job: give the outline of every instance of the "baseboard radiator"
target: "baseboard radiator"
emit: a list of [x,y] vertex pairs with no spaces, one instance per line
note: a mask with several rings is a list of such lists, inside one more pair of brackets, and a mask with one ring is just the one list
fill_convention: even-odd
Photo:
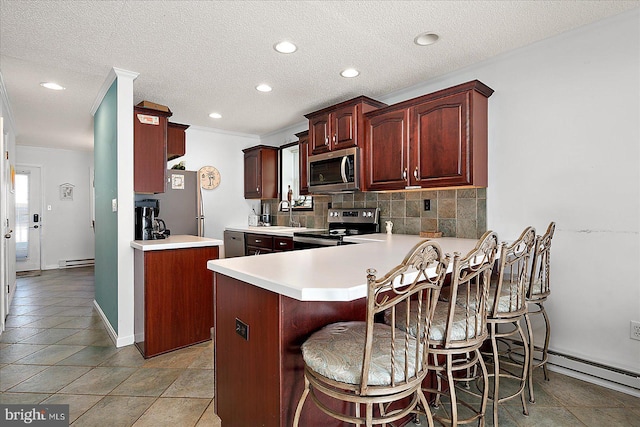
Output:
[[593,362],[572,356],[549,350],[549,369],[569,376],[629,394],[640,398],[640,374],[623,370]]
[[85,267],[90,266],[94,266],[95,264],[95,259],[73,259],[69,260],[59,260],[59,269],[68,268]]

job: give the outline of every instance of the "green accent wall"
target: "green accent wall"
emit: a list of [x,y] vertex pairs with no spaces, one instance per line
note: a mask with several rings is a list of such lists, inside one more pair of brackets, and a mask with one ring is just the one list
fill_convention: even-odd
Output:
[[117,118],[117,78],[109,89],[94,116],[94,123],[95,215],[95,296],[96,300],[115,332],[118,333],[118,250],[117,246],[118,232],[117,212],[112,212],[112,199],[117,199],[117,131],[118,127]]

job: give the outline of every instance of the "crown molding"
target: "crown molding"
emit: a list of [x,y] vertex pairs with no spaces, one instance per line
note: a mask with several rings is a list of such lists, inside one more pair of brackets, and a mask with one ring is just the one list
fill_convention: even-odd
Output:
[[14,117],[6,88],[1,71],[0,74],[0,100],[5,108],[1,111],[3,112],[2,116],[5,118],[9,125],[9,126],[13,131],[14,135],[17,134],[17,130],[16,130]]
[[101,87],[93,104],[91,108],[91,115],[94,116],[102,102],[106,94],[113,83],[117,78],[125,78],[129,79],[134,80],[139,76],[139,73],[122,69],[115,67],[113,67],[110,71],[107,77]]

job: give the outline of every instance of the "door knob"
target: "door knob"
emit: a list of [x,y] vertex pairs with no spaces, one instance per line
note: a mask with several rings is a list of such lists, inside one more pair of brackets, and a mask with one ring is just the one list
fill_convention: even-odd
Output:
[[37,229],[40,227],[37,225],[36,225],[32,228]]
[[3,238],[9,239],[13,236],[12,235],[13,230],[11,230],[3,236],[5,237]]

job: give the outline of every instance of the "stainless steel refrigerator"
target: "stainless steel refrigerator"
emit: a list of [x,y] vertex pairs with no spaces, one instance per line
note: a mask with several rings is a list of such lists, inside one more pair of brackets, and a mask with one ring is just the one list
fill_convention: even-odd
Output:
[[204,236],[205,218],[197,171],[192,171],[169,169],[167,173],[167,180],[165,193],[152,194],[137,194],[134,200],[155,199],[159,200],[159,211],[157,217],[163,220],[171,235],[191,235]]

